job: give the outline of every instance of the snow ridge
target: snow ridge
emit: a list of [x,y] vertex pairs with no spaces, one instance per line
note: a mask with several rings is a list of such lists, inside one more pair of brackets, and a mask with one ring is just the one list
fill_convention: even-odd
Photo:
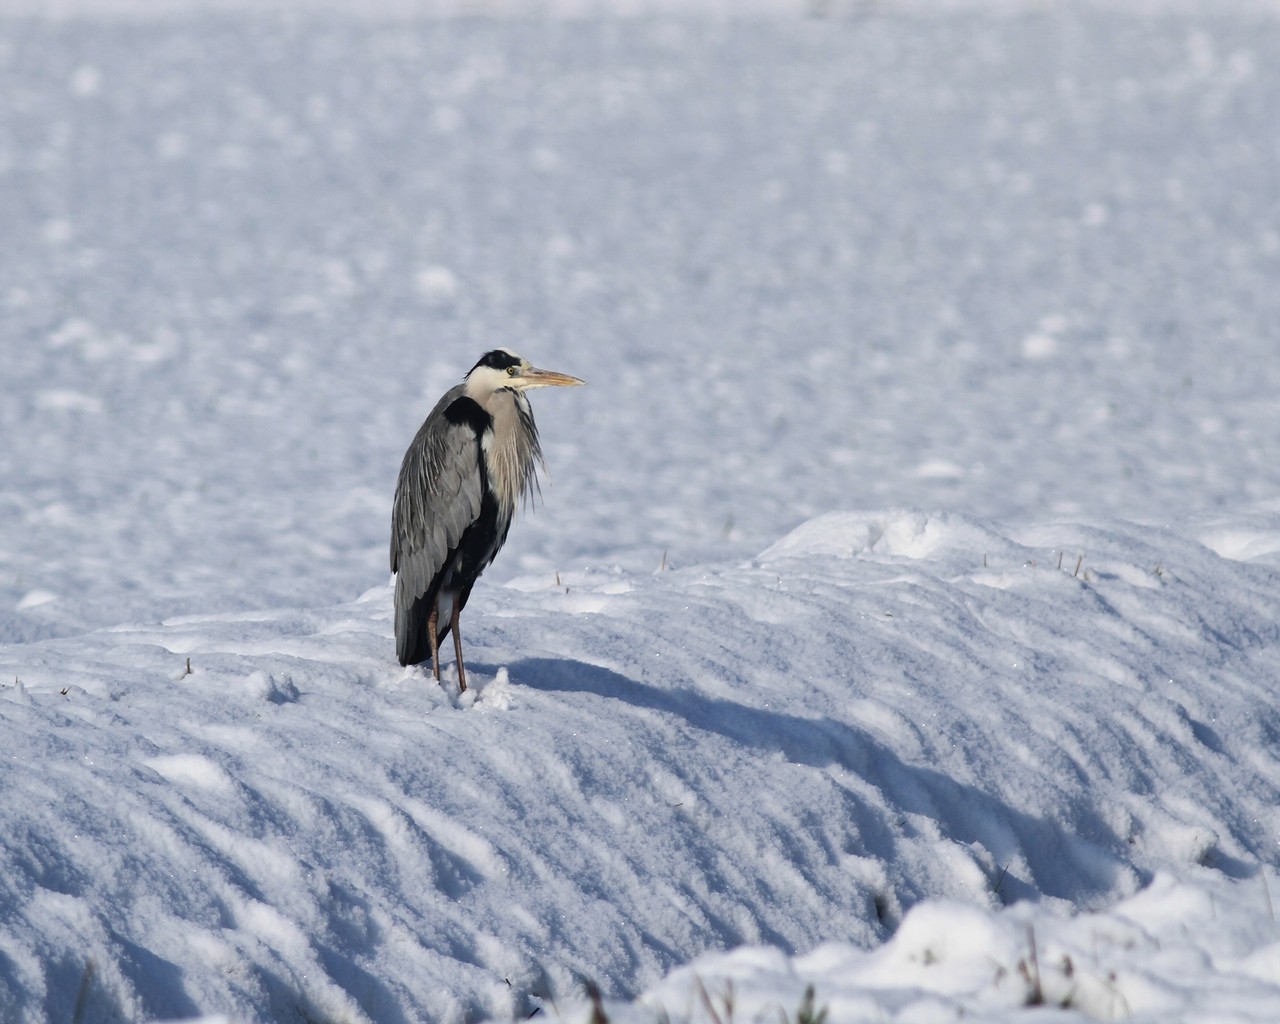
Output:
[[10,739],[3,835],[9,863],[0,898],[14,913],[0,938],[1,980],[12,1003],[64,1015],[87,957],[120,1016],[142,1020],[216,1006],[244,1020],[277,1019],[290,1012],[394,1021],[384,1006],[442,1021],[523,1014],[589,974],[609,993],[637,992],[698,953],[748,943],[802,951],[833,940],[868,950],[893,935],[911,908],[930,898],[957,898],[982,909],[1025,900],[1051,907],[1102,907],[1135,894],[1161,870],[1207,867],[1249,879],[1280,824],[1279,718],[1267,699],[1280,620],[1275,570],[1223,559],[1194,540],[1161,534],[1158,557],[1145,527],[1050,524],[1013,530],[947,513],[834,513],[806,524],[748,564],[708,566],[630,578],[586,571],[476,592],[475,686],[459,700],[389,660],[388,588],[334,609],[190,617],[6,649],[0,717]]
[[[831,1024],[1048,1015],[1273,1024],[1276,1013],[1280,506],[1276,111],[1280,109],[1280,23],[1273,3],[813,3],[802,16],[617,18],[354,16],[351,7],[255,11],[126,0],[65,17],[0,17],[0,938],[0,1024],[192,1019],[460,1024],[541,1016],[591,1020],[580,979],[594,979],[617,1020],[705,1020],[732,980],[742,1020],[797,1019],[809,985]],[[591,381],[572,402],[534,401],[553,480],[474,593],[464,630],[476,685],[464,697],[394,663],[385,558],[394,478],[407,442],[438,396],[496,344]]]

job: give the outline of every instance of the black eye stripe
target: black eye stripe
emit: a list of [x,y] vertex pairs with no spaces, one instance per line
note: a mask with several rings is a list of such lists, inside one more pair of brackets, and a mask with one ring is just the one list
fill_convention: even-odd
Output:
[[483,366],[500,370],[505,370],[511,367],[518,367],[520,363],[520,358],[509,352],[499,349],[488,352],[482,356],[473,369]]

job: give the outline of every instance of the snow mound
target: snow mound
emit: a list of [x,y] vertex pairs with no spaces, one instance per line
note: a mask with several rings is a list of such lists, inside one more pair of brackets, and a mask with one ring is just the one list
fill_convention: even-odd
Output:
[[[1178,876],[1161,872],[1145,890],[1108,911],[1067,916],[1027,903],[1000,912],[942,900],[914,907],[892,940],[873,952],[834,942],[801,957],[787,957],[775,949],[748,948],[707,956],[674,972],[632,1004],[606,1003],[603,1008],[612,1024],[649,1024],[661,1018],[675,1023],[798,1018],[803,1006],[842,1024],[900,1021],[978,1019],[993,1024],[1028,1020],[1028,1008],[1047,1007],[1053,1021],[1122,1020],[1143,1024],[1271,1019],[1280,1000],[1280,937],[1271,899],[1280,879],[1273,871],[1241,886],[1203,872]],[[567,1024],[593,1020],[594,1005],[580,998],[550,1018]]]
[[1005,553],[1009,541],[970,518],[952,513],[927,514],[919,511],[895,511],[887,513],[833,512],[812,519],[763,552],[759,561],[765,564],[785,558],[811,556],[852,557],[859,556],[882,560],[928,558],[946,550],[955,550]]
[[[1112,982],[1130,1007],[1208,1006],[1191,987],[1222,993],[1222,1014],[1262,1024],[1277,957],[1264,906],[1280,837],[1280,460],[1275,459],[1280,242],[1274,219],[1280,24],[1269,4],[784,1],[790,15],[723,19],[730,0],[678,3],[512,0],[369,4],[190,0],[0,0],[0,8],[66,17],[0,17],[0,319],[4,326],[0,459],[0,1022],[183,1019],[468,1022],[568,1007],[585,975],[624,1007],[696,957],[719,954],[776,982],[779,1012],[797,1013],[800,977],[827,989],[835,966],[881,963],[903,988],[872,993],[886,1016],[953,1018],[958,1005],[991,1016],[1025,998],[1026,920],[1049,950],[1038,959],[1046,999],[1063,995],[1060,951],[1102,978],[1132,950],[1135,975]],[[389,504],[403,450],[438,395],[495,343],[593,382],[579,393],[534,400],[554,482],[477,589],[463,626],[475,686],[463,695],[393,661],[385,581]],[[1090,960],[1071,920],[1121,938]],[[668,13],[629,20],[535,16],[589,10]],[[1079,983],[1078,1005],[1106,1011],[1109,992]],[[961,948],[970,932],[1006,974]],[[1157,907],[1193,922],[1188,946]]]
[[[963,951],[969,936],[1013,973],[1022,918],[994,913],[1003,903],[1086,910],[1134,896],[1160,872],[1210,868],[1251,885],[1280,828],[1280,724],[1269,689],[1280,668],[1280,591],[1274,570],[1221,558],[1196,541],[1132,524],[1005,526],[951,515],[888,512],[818,517],[748,565],[711,565],[639,576],[587,571],[478,589],[467,618],[474,686],[464,694],[393,663],[386,587],[337,608],[188,616],[0,649],[0,726],[8,738],[0,832],[7,869],[0,881],[0,993],[21,1020],[68,1017],[89,963],[93,1005],[127,1020],[221,1011],[248,1022],[289,1016],[458,1021],[523,1014],[573,992],[584,974],[614,995],[633,995],[696,955],[743,945],[775,947],[771,968],[804,978],[822,943],[845,943],[850,964],[896,934],[877,962],[929,989],[927,958],[950,963],[945,998],[1020,998],[1015,980],[997,984],[985,956]],[[1080,545],[1085,569],[1054,556]],[[1062,939],[1062,954],[1080,960],[1078,939]],[[1130,1006],[1160,1002],[1125,987]],[[1106,997],[1078,982],[1079,1000]]]

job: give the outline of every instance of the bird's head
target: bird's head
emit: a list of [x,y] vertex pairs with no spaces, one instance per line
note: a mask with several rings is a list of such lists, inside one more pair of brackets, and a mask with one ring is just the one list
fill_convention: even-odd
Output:
[[582,380],[566,374],[534,367],[528,360],[505,348],[498,348],[486,353],[475,365],[465,378],[469,389],[483,390],[490,393],[504,388],[519,391],[548,386],[580,386],[586,383]]

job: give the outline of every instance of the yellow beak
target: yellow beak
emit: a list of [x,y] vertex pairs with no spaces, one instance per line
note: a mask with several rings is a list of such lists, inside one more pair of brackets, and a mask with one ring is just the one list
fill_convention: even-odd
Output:
[[522,374],[521,378],[526,388],[549,386],[583,386],[587,382],[575,377],[554,371],[531,367]]

